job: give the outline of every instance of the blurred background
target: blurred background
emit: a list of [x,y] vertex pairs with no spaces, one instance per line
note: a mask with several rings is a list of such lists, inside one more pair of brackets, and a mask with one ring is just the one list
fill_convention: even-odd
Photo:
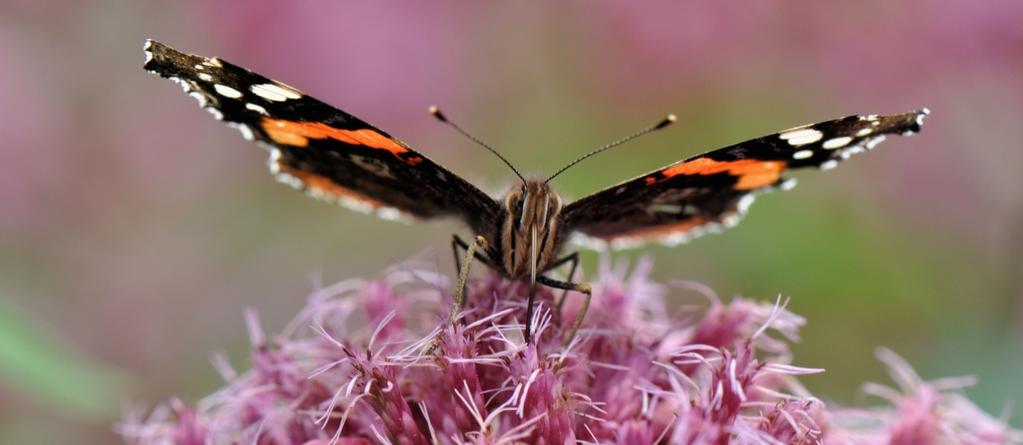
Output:
[[[267,329],[274,332],[300,308],[314,283],[373,276],[395,262],[419,255],[451,271],[449,241],[456,222],[409,225],[385,222],[309,199],[269,178],[262,151],[200,110],[176,85],[143,72],[142,40],[150,36],[188,52],[219,56],[291,84],[381,127],[489,191],[502,191],[513,176],[498,160],[432,119],[425,109],[436,102],[453,119],[503,151],[519,168],[541,175],[594,148],[675,112],[680,121],[672,128],[596,157],[559,177],[557,186],[567,197],[577,197],[702,151],[801,124],[857,113],[896,113],[927,106],[933,111],[921,135],[895,139],[829,173],[803,172],[794,191],[763,196],[738,228],[675,248],[653,246],[616,255],[626,261],[648,253],[656,259],[656,280],[687,279],[705,283],[723,296],[792,297],[791,309],[810,320],[795,351],[795,364],[828,368],[828,373],[804,379],[817,395],[842,403],[865,403],[857,388],[866,380],[888,381],[872,350],[885,344],[906,357],[925,378],[972,374],[981,380],[968,394],[991,414],[1023,396],[1023,146],[1023,4],[1017,2],[915,1],[702,3],[583,1],[547,2],[399,2],[168,1],[0,1],[0,297],[0,443],[110,443],[124,402],[160,402],[174,395],[193,402],[222,383],[207,361],[211,351],[223,350],[242,367],[248,344],[242,320],[243,307],[257,308]],[[594,271],[596,254],[586,253],[585,269]]]

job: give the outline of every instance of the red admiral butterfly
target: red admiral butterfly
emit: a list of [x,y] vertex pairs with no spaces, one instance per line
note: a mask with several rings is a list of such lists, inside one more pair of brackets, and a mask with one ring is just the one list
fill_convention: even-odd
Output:
[[[269,168],[279,181],[308,192],[311,196],[390,218],[460,217],[479,238],[468,244],[455,236],[453,246],[461,280],[453,314],[458,311],[468,263],[473,257],[513,279],[529,279],[530,289],[525,336],[528,341],[535,284],[586,293],[584,308],[565,338],[572,339],[591,296],[589,285],[571,282],[577,261],[577,253],[557,258],[569,235],[577,235],[615,248],[653,240],[674,244],[736,224],[758,193],[794,186],[794,182],[781,176],[787,169],[811,167],[829,170],[852,155],[874,147],[889,134],[907,135],[920,131],[927,109],[894,115],[854,116],[798,127],[705,153],[623,182],[568,204],[551,188],[550,180],[584,158],[645,133],[663,128],[675,120],[673,116],[641,132],[583,156],[546,179],[525,178],[516,171],[522,181],[497,200],[386,133],[345,112],[306,95],[296,89],[220,59],[182,53],[150,39],[145,44],[145,69],[177,82],[217,118],[239,129],[246,139],[258,141],[270,151]],[[571,262],[568,282],[550,278],[544,274]],[[469,136],[432,107],[435,116]],[[459,247],[468,252],[464,263],[457,259]]]

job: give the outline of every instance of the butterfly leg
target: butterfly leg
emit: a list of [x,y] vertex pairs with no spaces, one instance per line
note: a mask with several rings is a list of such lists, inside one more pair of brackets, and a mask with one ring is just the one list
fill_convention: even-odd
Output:
[[[449,319],[449,325],[454,324],[458,313],[464,304],[465,298],[465,289],[471,264],[473,259],[477,259],[485,264],[489,265],[487,260],[477,253],[477,248],[487,249],[487,242],[483,236],[476,236],[471,244],[466,244],[455,234],[453,242],[453,248],[456,260],[456,268],[458,271],[458,280],[453,303]],[[458,246],[464,246],[467,255],[459,262],[458,259]]]
[[566,347],[574,338],[584,319],[589,307],[592,295],[592,287],[587,283],[575,283],[556,280],[541,275],[537,277],[537,282],[553,288],[562,289],[569,291],[577,291],[583,293],[585,296],[583,304],[579,311],[573,324],[564,340]]
[[[485,256],[477,251],[472,253],[469,253],[470,246],[456,234],[453,235],[452,244],[453,254],[455,263],[456,275],[460,277],[463,269],[468,267],[469,261],[464,265],[460,254],[459,249],[466,251],[469,258],[474,258],[489,267],[493,267],[491,261]],[[486,250],[486,243],[479,246],[481,246],[483,250]],[[477,240],[483,238],[477,236]],[[464,304],[464,298],[461,303]]]
[[[453,253],[455,264],[456,274],[461,275],[462,261],[459,249],[463,251],[468,251],[469,245],[456,234],[453,235],[452,244]],[[489,259],[484,255],[478,252],[473,255],[477,261],[479,261],[489,267],[493,267]]]
[[[566,279],[569,283],[573,282],[575,272],[579,262],[579,253],[576,251],[552,263],[547,269],[548,271],[561,266],[566,263],[571,263],[568,274]],[[558,300],[556,304],[557,313],[560,319],[561,311],[569,290],[565,289],[561,296]]]
[[[454,235],[452,244],[455,258],[458,278],[455,292],[454,299],[448,320],[448,327],[453,326],[465,302],[465,289],[468,277],[470,267],[474,258],[479,260],[485,264],[489,265],[486,259],[478,254],[476,251],[478,247],[485,250],[487,247],[487,243],[484,237],[477,235],[471,244],[467,244],[456,235]],[[425,351],[427,355],[431,354],[439,347],[444,332],[439,332]],[[465,258],[459,258],[458,247],[463,248],[466,252]]]

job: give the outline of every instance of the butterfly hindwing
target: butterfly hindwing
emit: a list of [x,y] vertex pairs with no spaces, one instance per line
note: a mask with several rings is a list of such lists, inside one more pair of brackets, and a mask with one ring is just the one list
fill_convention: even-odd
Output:
[[477,232],[491,232],[501,218],[501,207],[488,195],[388,134],[345,112],[337,109],[286,85],[222,60],[183,53],[151,40],[144,45],[147,58],[144,69],[176,81],[216,117],[239,129],[245,138],[262,143],[270,152],[269,167],[278,180],[306,191],[313,196],[386,217],[404,217],[427,218],[451,216],[463,219]]
[[672,244],[686,241],[705,232],[733,226],[745,212],[756,194],[794,184],[781,176],[788,169],[811,167],[829,169],[856,153],[873,148],[889,134],[910,134],[918,132],[928,111],[924,110],[889,116],[852,116],[791,129],[705,153],[613,186],[572,203],[564,211],[564,230],[578,232],[590,239],[617,247],[624,247],[652,240]]

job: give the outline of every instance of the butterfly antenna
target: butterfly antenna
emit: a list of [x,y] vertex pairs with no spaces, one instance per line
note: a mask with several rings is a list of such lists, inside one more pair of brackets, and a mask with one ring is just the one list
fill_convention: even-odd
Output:
[[545,183],[548,183],[556,177],[571,167],[584,160],[597,154],[617,146],[654,131],[662,129],[677,121],[677,117],[673,114],[670,114],[656,124],[639,131],[635,133],[615,141],[598,148],[587,153],[568,164],[546,179]]
[[522,181],[524,185],[527,181],[514,166],[508,160],[492,147],[473,136],[454,123],[448,120],[446,116],[441,112],[437,106],[429,106],[429,112],[441,122],[449,125],[464,136],[477,144],[490,151],[505,163]]

